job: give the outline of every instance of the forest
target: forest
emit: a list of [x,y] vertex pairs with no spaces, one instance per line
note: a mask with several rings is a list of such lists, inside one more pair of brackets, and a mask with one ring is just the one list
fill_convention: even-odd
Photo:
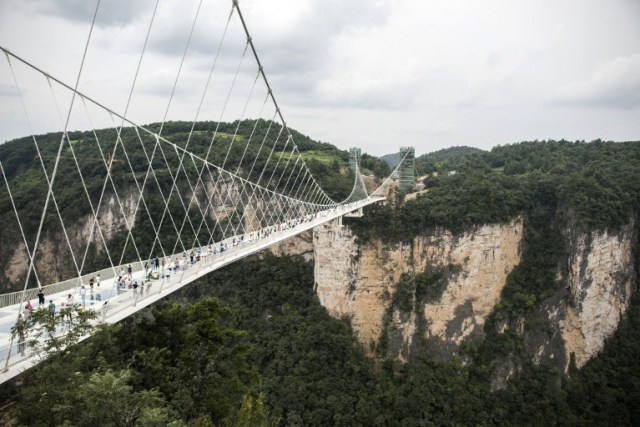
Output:
[[[492,151],[464,150],[415,159],[428,191],[407,202],[397,193],[395,203],[367,208],[364,218],[344,219],[360,239],[381,239],[388,242],[406,241],[437,226],[462,231],[485,223],[504,222],[521,215],[525,225],[522,261],[509,276],[501,299],[486,324],[483,343],[464,347],[462,356],[439,362],[418,351],[405,364],[385,357],[383,336],[373,358],[356,340],[348,318],[332,319],[314,294],[313,264],[297,257],[260,254],[213,273],[156,306],[112,326],[101,326],[94,337],[30,370],[0,388],[2,420],[30,426],[79,425],[134,426],[416,426],[499,425],[640,426],[640,296],[635,292],[627,312],[602,352],[579,370],[572,364],[566,373],[552,367],[534,364],[524,353],[522,338],[510,330],[498,335],[495,325],[503,318],[524,316],[563,284],[556,276],[558,260],[567,254],[566,244],[559,230],[567,225],[588,233],[597,230],[616,232],[631,221],[637,224],[640,199],[640,143],[537,141],[495,147]],[[406,312],[417,309],[408,295],[417,295],[422,302],[436,300],[444,271],[400,283],[391,304]],[[493,387],[493,370],[509,355],[519,358],[520,371],[500,388]],[[384,170],[378,162],[370,167]]]
[[639,425],[640,411],[636,403],[640,393],[640,299],[634,297],[629,313],[600,356],[588,363],[582,370],[561,376],[542,366],[529,365],[503,389],[492,391],[485,363],[463,364],[458,359],[440,363],[421,356],[407,363],[369,359],[355,341],[348,319],[332,319],[314,296],[312,265],[299,258],[266,255],[245,260],[221,270],[150,310],[112,326],[102,327],[93,338],[34,368],[0,389],[4,419],[16,419],[20,425],[195,426],[388,426],[505,425],[571,425],[580,426]]

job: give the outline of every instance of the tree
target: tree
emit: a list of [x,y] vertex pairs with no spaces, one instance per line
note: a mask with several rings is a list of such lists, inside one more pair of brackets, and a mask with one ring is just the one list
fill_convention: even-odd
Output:
[[264,394],[259,394],[256,398],[248,394],[243,399],[241,406],[235,421],[229,424],[229,427],[268,427],[272,425],[269,421],[268,415],[264,405]]
[[58,313],[53,313],[48,310],[39,309],[35,311],[25,319],[20,318],[16,325],[11,329],[12,339],[27,337],[27,345],[35,355],[41,359],[46,359],[58,354],[76,343],[81,339],[90,335],[94,329],[93,321],[97,318],[97,313],[92,310],[86,310],[79,305],[71,307],[65,308]]
[[172,403],[183,419],[192,420],[205,416],[217,423],[232,415],[256,379],[256,375],[248,366],[246,359],[248,349],[243,332],[221,325],[220,318],[229,314],[229,310],[223,307],[219,300],[214,298],[203,298],[193,304],[184,306],[176,303],[168,303],[155,308],[151,319],[145,318],[122,329],[120,339],[130,344],[135,351],[131,367],[136,370],[136,383],[143,389],[158,388],[163,394],[172,396]]
[[130,370],[113,371],[109,370],[103,372],[96,372],[90,375],[86,382],[79,386],[79,406],[73,410],[78,412],[77,421],[79,425],[94,425],[124,427],[139,425],[144,426],[183,426],[184,424],[177,420],[158,390],[154,389],[150,390],[134,391],[131,385],[132,375]]

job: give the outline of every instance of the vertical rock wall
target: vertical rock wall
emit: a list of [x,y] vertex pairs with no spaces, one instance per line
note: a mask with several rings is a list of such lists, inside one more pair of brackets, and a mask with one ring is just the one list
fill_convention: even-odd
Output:
[[576,366],[580,368],[592,357],[598,354],[603,348],[605,342],[615,331],[621,318],[625,313],[629,305],[632,291],[637,279],[634,267],[633,240],[633,226],[630,224],[617,234],[610,234],[606,232],[593,233],[590,238],[584,235],[578,236],[574,242],[568,266],[567,289],[569,293],[569,303],[566,307],[566,314],[560,322],[560,327],[566,354],[574,354]]
[[[431,234],[416,237],[410,244],[387,244],[375,240],[361,245],[348,228],[336,222],[314,229],[315,287],[320,301],[334,317],[348,316],[359,339],[366,349],[373,350],[384,331],[391,340],[387,355],[402,360],[407,359],[417,340],[427,344],[422,347],[436,357],[449,358],[457,354],[460,344],[466,339],[482,339],[485,321],[499,301],[509,274],[520,261],[524,228],[521,218],[508,223],[479,226],[458,236],[443,229],[437,229]],[[613,334],[629,306],[631,295],[637,283],[634,248],[637,238],[632,222],[618,233],[595,232],[590,235],[577,234],[570,238],[571,231],[566,229],[568,253],[566,264],[558,274],[559,281],[564,284],[553,296],[539,304],[526,318],[513,319],[516,331],[523,336],[533,362],[554,364],[566,370],[572,355],[578,368],[603,349],[606,339]],[[390,307],[404,272],[414,276],[447,270],[445,283],[437,298],[418,302],[416,311],[404,312],[397,307]],[[557,260],[563,267],[565,260]]]
[[[314,234],[316,292],[321,302],[333,316],[351,316],[353,327],[362,343],[368,345],[378,340],[384,326],[385,314],[395,292],[402,273],[420,274],[432,272],[451,265],[457,266],[457,273],[451,277],[439,301],[425,304],[421,314],[427,326],[425,338],[437,338],[449,346],[457,347],[465,337],[479,330],[499,299],[508,274],[519,263],[523,225],[519,219],[508,224],[486,225],[458,236],[440,228],[432,235],[416,237],[411,244],[386,245],[377,240],[360,246],[348,228],[332,224],[317,228]],[[417,330],[417,316],[394,313],[392,317],[393,326],[402,336],[404,349],[409,348]],[[397,354],[403,359],[407,354]]]
[[[120,196],[120,204],[113,194],[106,196],[97,216],[97,225],[92,215],[87,215],[74,224],[65,224],[70,243],[79,264],[89,243],[94,243],[97,252],[104,252],[105,248],[103,240],[109,241],[115,233],[126,228],[126,224],[133,225],[135,218],[135,208],[139,198],[134,191]],[[36,271],[41,282],[49,283],[61,280],[65,274],[76,275],[72,262],[68,242],[61,231],[53,233],[43,233],[35,258]],[[16,245],[4,274],[8,282],[14,284],[24,281],[29,265],[29,259],[23,242]]]

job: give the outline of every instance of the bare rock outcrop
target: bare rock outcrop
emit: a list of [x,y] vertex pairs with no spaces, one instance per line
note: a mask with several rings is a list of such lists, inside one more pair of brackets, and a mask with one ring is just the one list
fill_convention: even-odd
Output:
[[467,337],[480,331],[485,320],[499,300],[508,274],[520,262],[520,245],[523,229],[522,221],[518,219],[506,224],[484,225],[461,235],[455,235],[445,229],[437,229],[433,234],[416,237],[411,243],[386,245],[380,241],[374,241],[360,246],[348,228],[333,224],[317,228],[314,234],[316,291],[321,302],[333,316],[349,316],[361,342],[371,348],[379,338],[385,325],[385,315],[394,295],[402,273],[428,274],[453,265],[456,267],[438,301],[425,303],[420,315],[392,313],[391,320],[393,328],[402,339],[396,346],[399,351],[397,357],[404,359],[419,328],[418,321],[426,323],[425,339],[438,339],[448,348],[454,349]]
[[[126,229],[127,225],[133,225],[138,198],[134,191],[121,194],[119,200],[112,194],[106,195],[97,215],[97,223],[91,214],[84,216],[74,223],[70,224],[65,224],[68,240],[62,231],[45,231],[42,235],[35,256],[35,267],[39,280],[44,283],[52,283],[77,274],[71,255],[72,250],[78,264],[81,264],[87,245],[93,242],[96,252],[104,252],[105,248],[104,241],[108,241],[118,232]],[[4,273],[9,283],[15,284],[24,280],[29,266],[29,260],[24,243],[18,243],[15,248]]]
[[605,342],[616,330],[620,320],[627,310],[636,278],[633,251],[633,225],[629,224],[618,233],[596,232],[589,236],[579,235],[574,243],[569,261],[567,283],[569,298],[564,318],[559,323],[566,354],[574,356],[576,365],[579,369],[590,359],[602,350]]
[[[484,336],[484,325],[500,300],[510,272],[520,263],[524,232],[523,221],[519,218],[508,223],[478,226],[458,235],[437,227],[432,233],[418,236],[408,243],[385,243],[377,239],[363,243],[338,221],[314,229],[315,287],[320,301],[334,317],[348,316],[360,342],[371,352],[386,338],[385,356],[405,361],[417,347],[437,358],[446,359],[456,356],[462,343],[467,340],[480,342]],[[567,371],[571,359],[579,369],[602,350],[607,339],[614,333],[627,310],[637,279],[634,243],[637,239],[634,223],[630,223],[617,233],[602,231],[587,234],[576,233],[567,228],[563,231],[567,244],[567,259],[559,259],[558,288],[552,296],[538,303],[533,311],[521,318],[505,319],[496,332],[501,333],[510,328],[523,337],[530,357],[536,363],[550,364]],[[427,280],[432,286],[436,276],[439,280],[436,293],[425,298],[411,281]],[[402,291],[405,308],[398,304],[398,290],[403,286],[409,286]],[[514,368],[508,370],[511,376],[519,363],[507,360]]]

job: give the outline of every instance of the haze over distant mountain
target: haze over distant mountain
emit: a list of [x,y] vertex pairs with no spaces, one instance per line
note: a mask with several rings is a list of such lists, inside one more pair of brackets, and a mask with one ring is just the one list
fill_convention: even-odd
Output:
[[386,162],[390,167],[395,168],[398,164],[400,160],[400,154],[399,152],[397,153],[393,153],[384,155],[379,157],[382,161]]
[[[455,146],[424,154],[416,158],[416,160],[429,160],[433,162],[447,160],[461,157],[469,154],[485,152],[484,150],[478,148],[466,146]],[[383,161],[393,168],[397,166],[400,161],[400,152],[383,155],[378,158]]]

